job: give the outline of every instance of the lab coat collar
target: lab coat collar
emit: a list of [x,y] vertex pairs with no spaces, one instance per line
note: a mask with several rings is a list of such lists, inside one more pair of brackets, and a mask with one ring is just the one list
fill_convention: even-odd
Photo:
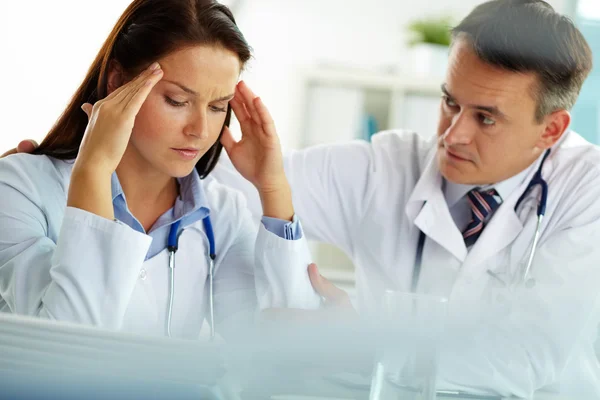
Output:
[[493,189],[495,189],[500,197],[503,201],[511,195],[514,190],[518,188],[534,165],[532,165],[521,172],[499,183],[481,186],[459,184],[448,181],[444,179],[444,194],[449,208],[451,208],[471,190],[477,188],[482,191]]
[[450,213],[442,188],[443,179],[438,167],[436,153],[437,147],[435,143],[427,156],[423,171],[407,203],[405,212],[410,222],[423,232],[426,236],[433,240],[450,252],[461,262],[465,261],[467,250],[461,233],[456,226]]
[[[456,226],[452,218],[443,192],[442,185],[443,180],[437,164],[437,148],[435,144],[427,155],[421,175],[407,203],[405,212],[410,222],[414,224],[431,239],[435,241],[455,256],[459,261],[464,262],[463,271],[473,268],[498,253],[511,243],[523,229],[523,225],[515,209],[515,205],[538,169],[544,154],[541,154],[534,164],[523,172],[523,178],[518,174],[519,184],[504,200],[467,256],[467,250],[461,233]],[[554,147],[550,156],[543,168],[542,175],[547,179],[552,173],[552,155],[566,142],[569,131],[561,139]]]
[[473,185],[458,184],[448,181],[445,179],[443,179],[443,189],[445,198],[447,202],[449,208],[451,208],[455,205],[470,191],[477,187]]
[[[544,154],[543,152],[533,164],[515,177],[519,177],[519,183],[515,189],[506,197],[492,218],[486,226],[478,240],[472,248],[463,267],[465,271],[474,268],[501,251],[513,242],[523,228],[523,223],[515,207],[518,200],[525,191],[541,163]],[[550,174],[551,170],[551,163],[549,158],[544,165],[542,176],[547,178]],[[552,150],[552,152],[557,151],[562,142],[561,140]],[[529,195],[533,199],[538,195],[534,193]]]

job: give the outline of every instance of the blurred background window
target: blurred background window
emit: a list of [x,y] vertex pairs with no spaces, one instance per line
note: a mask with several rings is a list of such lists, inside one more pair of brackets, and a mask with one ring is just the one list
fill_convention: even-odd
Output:
[[580,0],[575,3],[575,21],[587,40],[591,48],[594,55],[594,67],[583,87],[578,101],[573,111],[573,121],[572,128],[593,143],[600,144],[600,30],[600,0]]

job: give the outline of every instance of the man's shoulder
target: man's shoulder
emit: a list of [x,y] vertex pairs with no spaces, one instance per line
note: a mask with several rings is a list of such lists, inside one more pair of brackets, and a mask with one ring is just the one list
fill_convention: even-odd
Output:
[[600,146],[591,143],[575,132],[570,130],[552,155],[551,160],[555,167],[556,173],[561,174],[567,173],[571,174],[586,175],[594,178],[600,180]]
[[568,132],[559,145],[554,148],[542,172],[542,176],[548,182],[548,206],[550,210],[554,210],[561,216],[565,226],[577,226],[600,218],[600,208],[597,200],[600,195],[600,147],[588,142],[575,132]]

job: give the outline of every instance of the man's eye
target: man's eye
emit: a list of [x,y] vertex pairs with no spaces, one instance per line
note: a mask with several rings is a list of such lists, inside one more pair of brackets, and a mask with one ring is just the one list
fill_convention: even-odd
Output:
[[495,121],[492,119],[484,115],[481,115],[480,118],[482,124],[487,126],[491,126],[495,125]]
[[452,99],[446,95],[444,95],[443,98],[444,101],[447,106],[452,108],[453,107],[457,107],[457,103]]

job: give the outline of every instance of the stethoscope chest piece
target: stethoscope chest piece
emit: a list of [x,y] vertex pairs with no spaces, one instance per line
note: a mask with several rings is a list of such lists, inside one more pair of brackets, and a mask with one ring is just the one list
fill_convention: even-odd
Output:
[[530,289],[534,287],[535,287],[536,283],[535,279],[533,278],[528,278],[525,282],[525,287]]

